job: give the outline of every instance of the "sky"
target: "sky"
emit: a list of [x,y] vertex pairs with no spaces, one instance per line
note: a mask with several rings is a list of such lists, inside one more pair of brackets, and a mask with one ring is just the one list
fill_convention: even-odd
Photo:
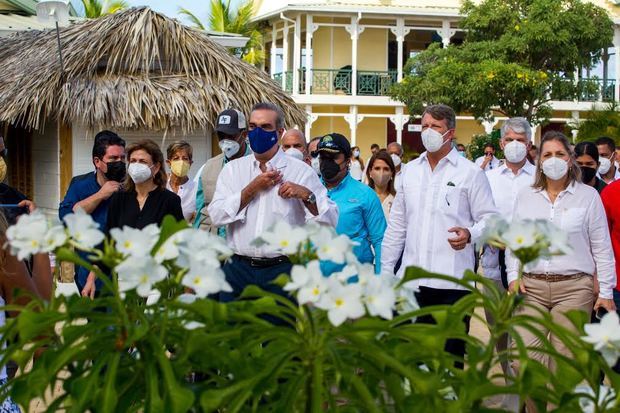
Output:
[[[130,6],[141,6],[146,5],[157,11],[174,18],[179,18],[178,13],[179,8],[184,8],[189,10],[193,13],[200,19],[206,22],[208,20],[210,0],[126,0]],[[83,8],[80,0],[72,0],[72,3],[77,11]],[[242,2],[239,0],[232,0],[232,5],[236,5]],[[181,18],[182,21],[187,22],[184,18]]]

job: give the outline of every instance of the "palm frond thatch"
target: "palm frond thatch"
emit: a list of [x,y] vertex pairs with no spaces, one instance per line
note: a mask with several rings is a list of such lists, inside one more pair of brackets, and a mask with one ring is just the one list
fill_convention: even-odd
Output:
[[59,71],[55,31],[31,31],[0,39],[0,120],[38,130],[46,119],[55,119],[67,122],[82,122],[91,128],[106,127],[149,130],[177,128],[187,131],[213,126],[213,121],[221,110],[234,106],[248,113],[252,105],[261,101],[270,101],[284,108],[287,126],[306,124],[306,114],[267,74],[229,54],[227,50],[213,42],[201,31],[189,28],[175,21],[144,7],[130,9],[61,29],[60,33],[65,67],[64,75]]

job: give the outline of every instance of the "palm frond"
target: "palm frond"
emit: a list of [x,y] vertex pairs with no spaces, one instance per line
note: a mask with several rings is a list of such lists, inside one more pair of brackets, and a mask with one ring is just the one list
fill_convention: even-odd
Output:
[[211,0],[210,12],[209,21],[209,28],[214,31],[222,32],[226,32],[227,27],[229,23],[230,18],[229,13],[229,3],[225,4],[222,0]]
[[129,3],[123,0],[119,0],[111,1],[106,0],[104,8],[103,8],[101,13],[102,15],[111,14],[125,9],[129,7]]
[[194,27],[201,30],[206,30],[205,26],[199,18],[189,10],[184,8],[179,8],[178,14],[179,14],[183,15],[189,19],[193,27]]

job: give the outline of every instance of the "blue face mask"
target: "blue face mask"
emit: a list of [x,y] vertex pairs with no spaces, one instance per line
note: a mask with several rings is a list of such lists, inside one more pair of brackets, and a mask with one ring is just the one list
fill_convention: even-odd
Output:
[[264,153],[270,149],[276,144],[278,139],[278,135],[276,130],[272,131],[267,131],[259,127],[255,127],[255,128],[249,131],[248,134],[250,145],[252,151],[258,154]]

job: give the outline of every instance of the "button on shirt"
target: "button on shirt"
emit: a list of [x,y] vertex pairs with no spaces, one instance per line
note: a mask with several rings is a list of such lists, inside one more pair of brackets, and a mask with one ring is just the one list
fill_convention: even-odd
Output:
[[304,162],[288,156],[280,149],[266,165],[267,169],[278,169],[283,175],[283,182],[288,181],[306,187],[315,195],[318,215],[314,216],[299,199],[284,199],[278,195],[279,185],[256,195],[243,210],[239,210],[242,190],[262,172],[255,156],[247,156],[228,162],[219,175],[214,196],[208,208],[213,224],[219,226],[228,225],[226,233],[227,243],[236,254],[254,257],[274,257],[280,255],[267,247],[253,245],[253,241],[277,222],[283,221],[295,226],[301,226],[310,220],[335,227],[338,220],[338,207],[327,197],[327,191],[312,168]]
[[[516,175],[504,163],[495,169],[488,171],[487,175],[493,196],[494,202],[501,217],[509,222],[512,220],[512,215],[517,197],[520,190],[525,187],[531,187],[535,179],[535,166],[526,160],[524,166],[520,169]],[[495,248],[486,246],[482,256],[481,263],[486,277],[494,279],[500,279],[501,277],[499,266],[499,251]]]
[[[389,274],[394,267],[404,248],[403,261],[397,275],[401,279],[407,266],[419,266],[428,271],[449,275],[461,279],[465,271],[474,267],[474,256],[473,243],[483,232],[486,219],[496,213],[490,186],[484,172],[475,164],[459,155],[454,148],[448,155],[440,160],[432,172],[426,152],[417,159],[404,166],[401,179],[391,211],[387,230],[384,237],[382,247],[382,271]],[[453,227],[462,227],[470,230],[471,240],[464,249],[457,251],[450,246],[448,239],[456,235],[447,231]],[[411,282],[411,287],[422,286],[441,289],[464,289],[455,283],[433,279],[423,279]]]
[[[188,180],[187,182],[179,186],[177,194],[181,199],[181,203],[184,219],[189,222],[196,211],[196,193],[197,187],[196,183],[192,180]],[[170,191],[174,192],[170,184],[170,180],[169,179],[166,188]]]
[[336,232],[340,234],[344,234],[359,244],[352,250],[361,263],[375,263],[375,271],[379,274],[381,261],[381,245],[386,226],[386,222],[381,203],[373,189],[354,179],[351,175],[347,175],[340,184],[333,188],[328,190],[328,197],[338,205],[339,217]]
[[[568,243],[572,248],[574,253],[544,258],[525,266],[524,272],[570,275],[580,273],[597,274],[600,287],[600,297],[609,299],[613,297],[612,290],[616,283],[615,264],[606,216],[602,201],[594,188],[575,181],[557,196],[555,203],[551,202],[546,190],[531,188],[523,188],[519,193],[515,205],[513,220],[534,219],[546,219],[568,234]],[[509,283],[518,278],[518,259],[508,252],[506,259],[508,278]]]

